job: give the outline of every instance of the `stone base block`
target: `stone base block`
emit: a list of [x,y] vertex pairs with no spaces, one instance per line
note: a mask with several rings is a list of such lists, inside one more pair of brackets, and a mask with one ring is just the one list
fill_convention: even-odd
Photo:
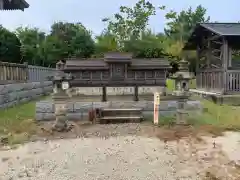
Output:
[[[121,102],[117,102],[111,101],[113,102],[68,102],[67,107],[67,116],[68,120],[88,120],[88,112],[93,108],[141,108],[144,116],[152,116],[153,114],[154,104],[153,106],[153,101],[140,101],[136,102],[132,101]],[[39,121],[50,120],[54,120],[55,118],[54,109],[54,103],[51,101],[40,101],[36,103],[36,120]],[[161,101],[161,105],[160,103],[159,110],[160,116],[169,117],[174,116],[176,115],[177,107],[177,101],[171,100],[169,101]],[[192,114],[201,114],[202,112],[202,106],[200,101],[196,101],[188,100],[185,106],[185,110],[190,112],[188,113]]]

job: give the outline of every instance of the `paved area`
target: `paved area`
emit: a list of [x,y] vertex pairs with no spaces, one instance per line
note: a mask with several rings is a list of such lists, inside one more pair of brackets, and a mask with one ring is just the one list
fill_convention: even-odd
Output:
[[[112,179],[117,180],[178,180],[201,180],[213,177],[217,177],[221,180],[235,180],[240,179],[240,165],[236,165],[240,159],[238,151],[239,147],[240,134],[227,132],[224,136],[215,138],[204,136],[198,139],[187,137],[176,140],[168,141],[152,135],[146,136],[138,134],[136,128],[148,135],[149,127],[142,127],[136,124],[130,124],[128,125],[109,125],[99,126],[97,134],[88,134],[88,137],[80,137],[73,139],[64,139],[32,142],[21,146],[17,149],[5,150],[1,150],[0,155],[0,180],[106,180]],[[114,127],[116,131],[114,135],[108,136],[100,136],[102,128],[104,134],[108,128],[113,131]],[[132,129],[132,134],[125,134],[122,132],[128,132]],[[89,129],[89,133],[94,132]]]

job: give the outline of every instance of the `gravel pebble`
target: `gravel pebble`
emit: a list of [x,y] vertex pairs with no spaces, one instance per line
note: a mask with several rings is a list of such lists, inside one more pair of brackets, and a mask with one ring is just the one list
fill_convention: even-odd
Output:
[[[200,180],[208,168],[213,166],[218,170],[221,165],[225,165],[228,160],[223,157],[221,162],[216,161],[215,155],[219,150],[212,148],[212,142],[201,145],[194,146],[187,140],[175,141],[167,142],[167,148],[165,142],[153,137],[132,136],[120,136],[105,138],[93,137],[89,138],[67,139],[31,142],[21,146],[19,148],[0,152],[0,157],[3,161],[0,162],[0,180],[110,180],[159,180]],[[196,147],[200,152],[194,152]],[[220,139],[217,143],[224,142]],[[235,178],[226,178],[230,180]],[[229,137],[225,138],[229,141]],[[225,166],[221,168],[226,168]]]
[[[0,179],[5,180],[13,179],[14,180],[63,180],[77,180],[81,179],[92,180],[103,180],[107,179],[122,180],[129,179],[134,180],[159,179],[174,180],[179,178],[176,169],[178,168],[176,162],[178,158],[176,152],[172,149],[164,149],[164,143],[155,138],[151,138],[131,136],[125,137],[111,137],[107,139],[99,138],[92,138],[60,140],[50,141],[46,143],[41,142],[29,143],[14,150],[1,152],[0,157],[5,156],[14,157],[5,162],[2,162],[0,166],[1,171],[0,175]],[[195,180],[200,179],[197,175],[192,173],[191,171],[187,171],[185,166],[184,176],[189,177]]]

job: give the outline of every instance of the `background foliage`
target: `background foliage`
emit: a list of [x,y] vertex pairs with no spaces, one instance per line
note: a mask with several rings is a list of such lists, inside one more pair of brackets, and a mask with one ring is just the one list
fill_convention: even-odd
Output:
[[[26,62],[33,65],[37,65],[53,67],[58,60],[73,56],[81,58],[98,57],[102,57],[105,52],[112,51],[117,51],[132,52],[135,57],[142,58],[168,58],[173,64],[183,57],[182,48],[185,42],[189,37],[194,26],[200,22],[207,22],[211,19],[206,14],[206,9],[200,5],[195,9],[189,8],[178,13],[171,10],[164,6],[156,7],[149,1],[145,0],[139,0],[134,7],[121,6],[118,11],[111,17],[107,17],[102,20],[106,25],[101,34],[93,38],[91,31],[81,23],[59,22],[52,24],[50,33],[46,34],[37,28],[21,27],[17,28],[13,33],[0,26],[0,55],[1,61],[15,62],[19,63]],[[149,26],[149,20],[151,16],[155,16],[157,11],[164,11],[167,22],[162,33],[153,33]],[[188,55],[190,63],[194,64],[195,56],[195,52],[185,52],[184,56]]]

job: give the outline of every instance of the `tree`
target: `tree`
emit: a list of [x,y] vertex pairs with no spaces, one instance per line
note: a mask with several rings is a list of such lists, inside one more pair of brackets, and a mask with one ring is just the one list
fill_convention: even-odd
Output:
[[17,28],[15,32],[21,43],[21,51],[23,59],[23,61],[33,65],[42,65],[44,58],[43,58],[41,53],[40,52],[41,44],[42,46],[44,39],[45,41],[45,33],[40,31],[38,28],[32,28],[24,27],[26,28],[20,27],[18,28]]
[[164,30],[165,34],[166,34],[167,38],[165,42],[165,53],[169,55],[168,56],[172,63],[176,63],[179,60],[183,58],[187,58],[190,62],[190,66],[193,67],[195,63],[196,59],[196,53],[192,51],[184,52],[184,55],[182,51],[184,44],[190,36],[193,29],[197,24],[198,23],[205,22],[209,22],[210,18],[208,15],[206,18],[206,9],[200,5],[194,10],[193,11],[191,7],[186,10],[184,10],[179,13],[172,11],[168,12],[165,17],[168,21],[167,26]]
[[[155,34],[149,30],[148,23],[151,16],[155,15],[157,8],[148,0],[139,0],[133,7],[121,6],[118,13],[115,13],[112,18],[106,18],[102,20],[106,23],[106,27],[100,35],[95,37],[96,41],[93,40],[91,32],[84,26],[80,23],[58,22],[52,24],[50,33],[46,35],[37,28],[23,28],[21,27],[16,30],[17,37],[12,33],[1,27],[0,26],[1,39],[0,41],[1,45],[0,49],[1,59],[5,61],[20,62],[26,61],[30,64],[45,66],[54,66],[58,60],[74,56],[82,58],[95,57],[102,57],[106,52],[113,51],[121,51],[132,52],[135,57],[144,58],[168,58],[171,62],[176,64],[177,61],[185,56],[190,57],[192,62],[194,63],[195,55],[194,51],[183,54],[182,49],[186,41],[189,37],[193,28],[197,23],[204,22],[208,22],[210,18],[206,16],[206,9],[200,5],[194,10],[191,7],[178,13],[173,11],[168,12],[165,17],[168,21],[164,30],[164,33]],[[166,6],[162,6],[157,9],[164,10],[166,10]],[[20,60],[20,51],[22,54],[22,60]]]
[[116,39],[114,35],[106,31],[104,32],[102,32],[102,34],[96,37],[95,50],[95,57],[103,57],[104,53],[113,51],[117,51],[119,48],[118,49],[118,44]]
[[11,62],[17,63],[22,62],[21,59],[21,52],[20,50],[21,44],[19,40],[15,34],[9,31],[5,28],[1,26],[0,27],[0,61]]
[[132,8],[125,6],[121,6],[120,8],[120,12],[115,14],[113,18],[107,18],[103,19],[103,21],[108,23],[107,29],[110,33],[115,35],[120,49],[124,47],[124,43],[126,40],[135,39],[139,39],[141,35],[141,33],[145,31],[147,27],[150,16],[154,15],[155,13],[155,7],[148,1],[144,0],[140,0],[135,4],[136,5]]
[[186,10],[184,10],[179,13],[175,12],[176,11],[171,11],[166,14],[165,17],[169,22],[167,24],[167,28],[164,29],[166,35],[171,38],[175,40],[177,40],[181,42],[185,42],[189,37],[191,34],[192,29],[196,26],[197,23],[205,22],[209,22],[210,18],[208,15],[206,18],[206,14],[207,10],[203,7],[200,5],[194,10],[193,11],[191,7]]
[[134,37],[124,43],[124,51],[128,52],[132,52],[135,57],[142,58],[156,58],[163,57],[164,54],[163,49],[163,42],[161,38],[162,38],[161,36],[157,36],[154,34],[149,30],[142,32],[141,39],[135,39]]
[[50,36],[54,36],[55,37],[60,41],[62,54],[61,52],[62,59],[63,58],[64,58],[72,56],[82,57],[86,58],[91,56],[94,52],[95,45],[90,32],[80,23],[71,23],[57,22],[59,23],[54,23],[51,28],[51,31]]
[[42,66],[55,67],[56,63],[64,56],[64,52],[62,50],[62,44],[60,40],[55,36],[48,35],[45,39],[40,47],[40,53],[42,58],[43,56],[44,60]]

